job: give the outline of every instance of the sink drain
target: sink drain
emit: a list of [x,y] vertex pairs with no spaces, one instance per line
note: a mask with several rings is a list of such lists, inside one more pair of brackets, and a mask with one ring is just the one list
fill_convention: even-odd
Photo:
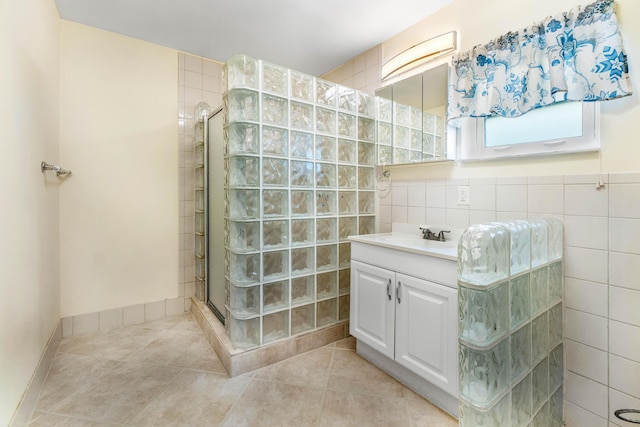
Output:
[[640,410],[632,409],[619,409],[614,412],[614,415],[618,418],[629,423],[640,424]]

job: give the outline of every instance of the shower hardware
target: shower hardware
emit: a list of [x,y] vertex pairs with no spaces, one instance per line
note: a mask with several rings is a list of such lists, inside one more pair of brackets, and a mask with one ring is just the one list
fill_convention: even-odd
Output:
[[45,174],[45,171],[55,171],[58,178],[63,177],[72,176],[72,172],[69,170],[62,169],[60,166],[46,163],[44,160],[42,163],[41,161],[41,172]]

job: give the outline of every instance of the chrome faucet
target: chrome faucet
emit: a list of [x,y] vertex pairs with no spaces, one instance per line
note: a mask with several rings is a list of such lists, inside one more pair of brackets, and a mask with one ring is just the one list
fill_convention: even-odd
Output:
[[430,240],[445,242],[445,238],[444,233],[450,233],[450,230],[441,230],[437,235],[428,228],[424,227],[420,227],[421,232],[422,230],[423,239]]

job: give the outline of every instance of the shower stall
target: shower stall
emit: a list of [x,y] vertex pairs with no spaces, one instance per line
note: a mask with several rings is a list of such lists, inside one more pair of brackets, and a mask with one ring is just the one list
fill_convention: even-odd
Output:
[[374,183],[376,115],[376,97],[247,56],[234,56],[225,65],[223,107],[212,114],[203,114],[201,124],[204,136],[196,148],[196,159],[201,159],[196,169],[196,257],[197,293],[223,323],[232,344],[238,349],[250,349],[347,320],[349,316],[350,268],[350,235],[375,233],[375,188]]

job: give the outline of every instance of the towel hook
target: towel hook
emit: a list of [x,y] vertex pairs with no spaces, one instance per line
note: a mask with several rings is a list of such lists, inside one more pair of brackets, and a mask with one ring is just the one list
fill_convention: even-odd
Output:
[[45,174],[45,171],[54,171],[56,172],[56,176],[60,178],[61,176],[63,177],[72,176],[72,172],[69,170],[62,169],[60,166],[46,163],[47,162],[43,161],[41,163],[41,172]]

